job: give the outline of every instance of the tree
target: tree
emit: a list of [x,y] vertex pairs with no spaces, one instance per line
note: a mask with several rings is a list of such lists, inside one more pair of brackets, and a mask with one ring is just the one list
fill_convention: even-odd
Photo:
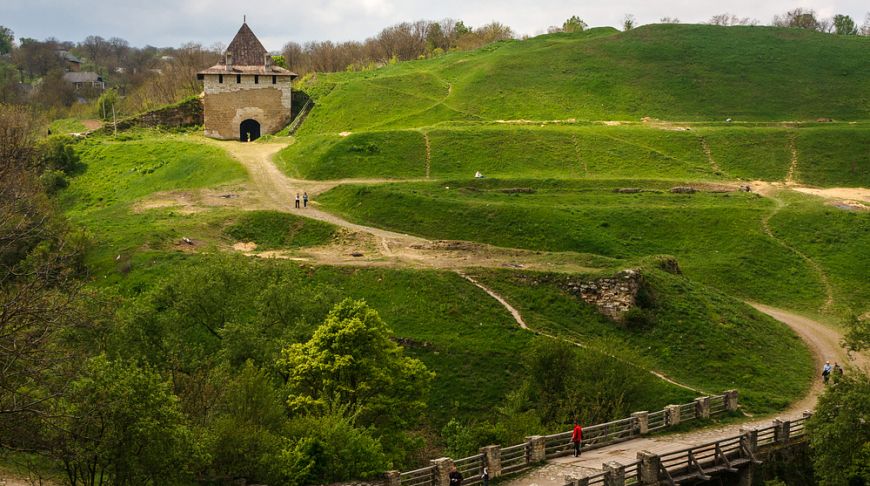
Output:
[[160,484],[177,484],[190,479],[204,457],[185,421],[176,397],[171,393],[170,388],[156,372],[130,363],[115,361],[100,356],[90,360],[83,375],[72,383],[61,418],[54,424],[57,435],[53,453],[62,463],[70,485],[127,484],[155,485]]
[[854,21],[850,16],[838,14],[833,17],[833,24],[835,33],[839,35],[857,35],[858,31],[858,27]]
[[865,17],[864,23],[863,24],[861,28],[861,35],[868,36],[870,36],[870,12],[868,12]]
[[861,318],[857,316],[852,316],[846,325],[847,331],[843,340],[843,345],[851,352],[860,352],[866,349],[870,348],[870,320]]
[[273,65],[287,69],[289,69],[289,68],[283,55],[273,55],[272,58],[272,63]]
[[729,13],[724,13],[715,15],[707,22],[711,25],[727,26],[746,25],[757,25],[758,21],[756,20],[752,20],[747,17],[741,18]]
[[633,29],[636,25],[636,19],[634,15],[632,14],[627,14],[624,16],[623,23],[623,30],[626,31]]
[[816,477],[820,485],[870,484],[870,412],[870,377],[859,371],[845,374],[836,384],[828,386],[820,398],[814,414],[806,424]]
[[587,28],[587,24],[581,19],[575,15],[565,21],[562,26],[562,32],[581,32]]
[[0,55],[9,53],[12,51],[14,39],[14,34],[12,30],[4,26],[0,26]]
[[335,306],[307,343],[297,343],[285,348],[277,364],[278,369],[287,376],[287,384],[290,391],[287,404],[294,413],[321,413],[338,404],[347,405],[358,411],[361,425],[403,426],[415,420],[425,408],[430,383],[434,376],[419,360],[403,356],[403,349],[391,340],[391,332],[375,310],[367,306],[365,302],[347,299]]
[[666,16],[667,17],[662,17],[659,21],[660,23],[665,24],[679,24],[680,22],[679,18],[674,17],[670,17]]
[[773,25],[779,27],[785,27],[798,28],[812,30],[819,30],[820,24],[816,17],[815,11],[811,9],[797,8],[787,12],[783,16],[775,15]]

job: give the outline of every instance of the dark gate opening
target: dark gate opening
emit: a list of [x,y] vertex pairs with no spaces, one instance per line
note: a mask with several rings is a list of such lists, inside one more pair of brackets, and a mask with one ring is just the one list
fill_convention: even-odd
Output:
[[260,137],[260,124],[256,120],[248,119],[242,122],[240,126],[240,141],[245,142],[249,141],[253,141]]

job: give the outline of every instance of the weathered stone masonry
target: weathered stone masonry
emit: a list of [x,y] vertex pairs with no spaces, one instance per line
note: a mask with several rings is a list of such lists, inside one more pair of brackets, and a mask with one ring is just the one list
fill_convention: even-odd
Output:
[[277,77],[276,84],[272,84],[272,77],[267,75],[259,76],[259,84],[254,84],[255,75],[241,75],[241,83],[236,83],[236,75],[223,75],[223,83],[219,83],[219,74],[205,74],[204,79],[205,96],[204,101],[204,116],[205,134],[213,138],[238,140],[240,136],[240,123],[248,118],[260,122],[262,134],[273,133],[284,127],[289,121],[291,114],[291,78],[285,76]]

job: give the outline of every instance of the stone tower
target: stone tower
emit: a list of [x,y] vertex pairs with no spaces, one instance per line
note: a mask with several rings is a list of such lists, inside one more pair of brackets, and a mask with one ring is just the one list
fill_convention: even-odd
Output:
[[198,78],[204,82],[204,135],[218,139],[247,141],[256,139],[262,134],[271,134],[283,128],[291,118],[291,82],[297,75],[283,68],[272,65],[272,58],[245,22],[227,48],[219,63],[198,73]]

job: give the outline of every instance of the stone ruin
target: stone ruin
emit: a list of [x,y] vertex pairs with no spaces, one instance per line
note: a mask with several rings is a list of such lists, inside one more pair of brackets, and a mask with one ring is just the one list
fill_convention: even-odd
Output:
[[624,315],[637,304],[637,295],[643,283],[643,278],[639,269],[625,269],[612,276],[591,281],[570,281],[566,282],[564,290],[590,304],[595,305],[600,312],[615,321],[621,321]]

